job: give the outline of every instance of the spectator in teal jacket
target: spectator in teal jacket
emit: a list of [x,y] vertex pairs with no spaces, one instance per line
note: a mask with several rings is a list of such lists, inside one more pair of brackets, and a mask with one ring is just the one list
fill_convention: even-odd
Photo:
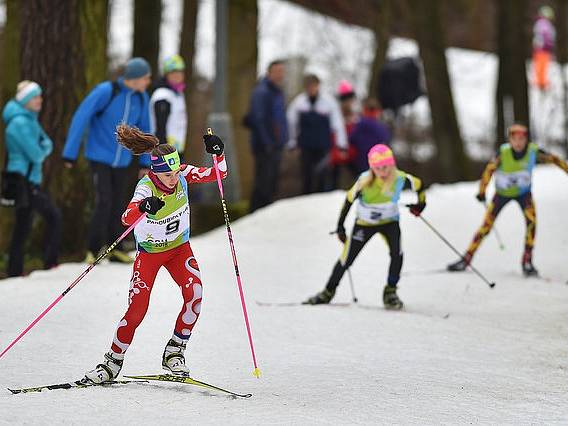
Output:
[[16,205],[16,219],[9,252],[8,271],[8,276],[19,276],[23,274],[24,245],[30,231],[33,220],[33,212],[37,211],[45,220],[46,239],[44,259],[44,268],[49,269],[57,265],[57,261],[60,242],[61,226],[61,215],[59,210],[54,204],[47,193],[41,189],[42,177],[42,164],[52,151],[53,143],[43,129],[38,119],[38,114],[42,106],[42,88],[35,82],[26,80],[18,83],[16,96],[5,105],[3,112],[3,119],[6,125],[5,138],[7,153],[6,172],[20,178],[10,180],[11,184],[18,186],[17,193],[24,194]]

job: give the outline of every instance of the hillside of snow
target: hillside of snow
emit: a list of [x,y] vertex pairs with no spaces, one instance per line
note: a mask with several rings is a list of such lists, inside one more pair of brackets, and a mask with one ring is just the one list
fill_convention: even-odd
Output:
[[[284,200],[232,224],[262,379],[252,377],[252,364],[224,228],[191,240],[201,267],[205,290],[202,313],[186,354],[194,377],[254,396],[244,401],[192,386],[167,383],[137,384],[13,395],[4,388],[28,387],[77,379],[99,362],[108,349],[116,325],[126,308],[130,266],[100,264],[0,361],[0,424],[284,424],[455,424],[459,423],[524,424],[567,424],[566,393],[568,389],[568,296],[566,256],[568,245],[568,225],[566,221],[568,175],[553,167],[537,167],[534,189],[538,218],[535,263],[544,279],[526,279],[519,273],[525,225],[517,205],[508,205],[495,223],[506,247],[501,251],[493,234],[488,236],[475,259],[476,267],[498,284],[492,291],[472,273],[451,274],[438,271],[456,257],[421,221],[403,211],[401,221],[405,259],[399,293],[407,308],[404,312],[383,311],[379,298],[386,276],[388,257],[386,246],[378,237],[371,241],[351,268],[359,305],[337,306],[259,306],[256,302],[298,302],[322,289],[342,247],[327,233],[334,228],[344,195],[338,192]],[[35,272],[27,277],[0,281],[0,348],[4,348],[85,268],[85,264],[65,264],[53,271]],[[148,314],[139,329],[125,359],[123,374],[160,373],[161,355],[181,305],[181,297],[169,276],[162,270],[154,288]],[[433,187],[427,192],[428,206],[423,215],[462,251],[482,219],[483,209],[474,198],[477,186],[474,182]],[[345,278],[333,302],[350,302],[350,288]]]

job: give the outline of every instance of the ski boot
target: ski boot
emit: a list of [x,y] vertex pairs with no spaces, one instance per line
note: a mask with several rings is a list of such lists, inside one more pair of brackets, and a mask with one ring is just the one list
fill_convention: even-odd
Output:
[[335,294],[335,291],[330,290],[326,288],[322,291],[304,301],[302,304],[316,305],[319,304],[329,304]]
[[467,255],[466,255],[457,261],[448,265],[447,270],[451,272],[455,272],[464,271],[469,265],[471,261],[471,257]]
[[531,260],[527,260],[522,263],[522,270],[525,277],[538,277],[539,275],[538,271],[533,265]]
[[383,301],[385,309],[392,310],[401,310],[404,306],[402,301],[399,298],[396,292],[397,288],[394,286],[385,285],[383,293]]
[[117,354],[111,351],[105,354],[103,363],[99,364],[92,370],[85,373],[85,380],[97,384],[115,380],[119,374],[123,364],[124,354]]
[[116,249],[110,253],[110,261],[113,262],[123,263],[127,264],[135,262],[134,261],[134,259],[127,253],[123,251]]
[[187,341],[174,337],[169,340],[164,350],[162,360],[162,365],[163,369],[177,376],[189,376],[189,370],[185,363],[184,353],[186,348]]

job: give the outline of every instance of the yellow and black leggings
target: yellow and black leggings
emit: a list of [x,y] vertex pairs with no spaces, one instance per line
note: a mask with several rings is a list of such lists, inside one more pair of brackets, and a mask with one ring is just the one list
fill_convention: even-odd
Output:
[[364,226],[355,224],[352,233],[345,243],[343,252],[336,264],[326,286],[327,289],[334,292],[338,286],[341,279],[346,270],[349,268],[359,253],[372,236],[379,232],[382,235],[388,245],[391,259],[388,273],[387,284],[395,287],[399,280],[403,261],[403,256],[400,241],[400,229],[398,220],[389,223],[373,226]]
[[465,258],[469,261],[473,256],[484,238],[490,231],[496,218],[504,206],[509,202],[513,200],[517,202],[521,208],[526,222],[525,248],[523,257],[523,261],[530,261],[532,256],[532,251],[534,243],[536,228],[536,212],[534,203],[532,198],[532,194],[529,190],[529,192],[517,197],[506,197],[496,194],[486,210],[484,220],[480,228],[479,228],[466,252]]

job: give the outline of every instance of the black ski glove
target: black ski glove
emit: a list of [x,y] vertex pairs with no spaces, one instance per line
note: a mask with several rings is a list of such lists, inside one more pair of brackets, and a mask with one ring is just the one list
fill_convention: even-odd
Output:
[[224,144],[218,136],[214,135],[210,135],[206,134],[203,138],[206,150],[209,154],[222,155],[224,148]]
[[420,216],[422,212],[425,208],[426,207],[426,203],[415,203],[417,204],[412,204],[408,205],[410,212],[411,213],[416,216]]
[[151,196],[146,198],[141,201],[139,205],[139,209],[142,213],[146,213],[154,215],[165,205],[165,202],[159,198],[155,196]]
[[336,232],[338,239],[344,244],[347,238],[345,229],[343,225],[341,224],[340,223],[337,227]]
[[476,198],[479,202],[484,203],[486,202],[486,197],[484,193],[480,193],[476,195]]

